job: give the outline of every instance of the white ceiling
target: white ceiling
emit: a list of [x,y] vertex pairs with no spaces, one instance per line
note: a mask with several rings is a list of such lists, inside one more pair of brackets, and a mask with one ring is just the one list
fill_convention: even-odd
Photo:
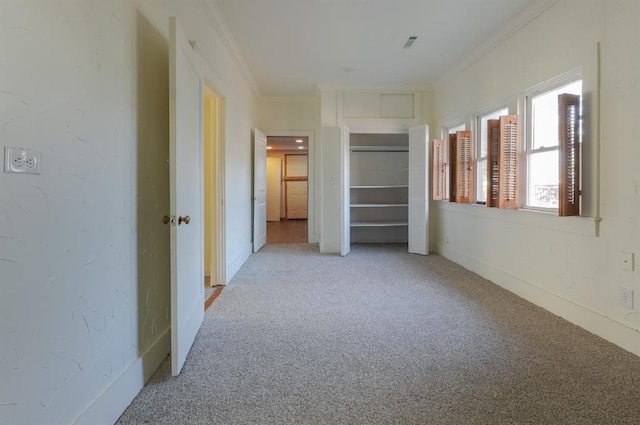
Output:
[[[300,153],[306,153],[308,148],[308,141],[307,137],[280,137],[268,136],[267,139],[267,145],[271,150],[278,151],[300,151]],[[297,140],[301,140],[303,142],[298,143]]]
[[[318,85],[370,87],[375,86],[398,87],[429,87],[489,40],[494,39],[516,22],[525,23],[524,17],[531,16],[548,5],[551,0],[215,0],[232,35],[255,80],[262,95],[268,97],[305,97],[315,95]],[[402,49],[403,45],[409,36],[419,36],[412,49]],[[344,72],[343,68],[352,68],[353,72]]]

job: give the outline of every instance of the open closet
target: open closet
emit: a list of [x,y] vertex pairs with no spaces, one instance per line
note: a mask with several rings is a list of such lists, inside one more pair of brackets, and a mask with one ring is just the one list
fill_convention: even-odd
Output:
[[338,252],[345,257],[350,251],[351,243],[407,243],[409,252],[428,255],[428,126],[419,126],[393,132],[368,132],[360,130],[352,133],[344,126],[323,128],[323,160],[324,182],[323,227],[324,245],[320,247],[323,252]]

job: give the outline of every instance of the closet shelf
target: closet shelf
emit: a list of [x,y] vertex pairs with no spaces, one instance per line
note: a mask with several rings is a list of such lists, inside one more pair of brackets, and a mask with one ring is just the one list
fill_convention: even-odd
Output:
[[358,185],[356,186],[350,186],[351,189],[376,189],[395,188],[408,188],[408,185]]
[[352,203],[351,206],[353,208],[366,208],[387,207],[408,207],[408,203]]
[[402,220],[396,220],[392,221],[355,221],[351,222],[351,227],[399,227],[408,226],[408,221]]
[[408,152],[408,146],[351,146],[350,148],[351,152]]

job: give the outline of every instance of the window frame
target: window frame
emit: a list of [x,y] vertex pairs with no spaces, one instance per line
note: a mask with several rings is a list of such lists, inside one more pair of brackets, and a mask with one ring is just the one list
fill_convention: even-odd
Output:
[[479,192],[483,179],[487,177],[486,169],[483,177],[480,174],[481,169],[479,163],[483,161],[488,164],[487,154],[483,157],[481,154],[481,143],[483,135],[486,139],[487,145],[484,152],[488,152],[488,145],[489,141],[486,132],[482,132],[482,119],[500,118],[498,116],[509,115],[509,107],[505,102],[504,104],[494,105],[490,108],[486,108],[474,114],[475,130],[475,135],[473,135],[474,151],[474,157],[473,162],[475,169],[474,203],[480,205],[486,205],[487,201],[487,194],[485,189],[485,201],[480,201],[478,197]]
[[466,130],[467,124],[462,120],[456,120],[442,126],[441,131],[441,139],[445,141],[444,143],[445,147],[445,181],[444,196],[442,201],[447,201],[454,202],[450,198],[450,183],[451,185],[450,176],[450,154],[449,135],[458,131],[462,131]]
[[[585,84],[583,74],[581,68],[576,68],[537,85],[521,93],[520,107],[521,115],[523,122],[523,142],[522,159],[520,167],[521,176],[524,176],[520,184],[520,189],[521,209],[550,213],[555,214],[559,214],[559,206],[555,208],[529,205],[529,191],[531,175],[529,164],[531,155],[557,151],[560,156],[560,144],[550,147],[533,148],[533,99],[571,84],[580,81],[582,85],[581,96],[582,102],[584,102],[584,91]],[[580,187],[583,183],[580,181]]]

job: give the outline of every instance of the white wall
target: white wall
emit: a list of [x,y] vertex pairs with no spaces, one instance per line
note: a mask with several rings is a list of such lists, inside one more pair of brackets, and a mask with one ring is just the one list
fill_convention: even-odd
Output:
[[72,424],[85,412],[82,423],[111,424],[168,352],[169,305],[168,228],[160,221],[168,209],[168,16],[177,14],[188,37],[198,41],[200,50],[214,70],[216,82],[226,99],[227,211],[227,262],[242,260],[251,241],[250,128],[255,124],[255,99],[198,1],[109,0],[93,1],[7,0],[0,2],[0,139],[2,145],[29,148],[42,153],[42,175],[28,176],[0,173],[0,424]]
[[585,171],[585,211],[592,216],[596,211],[597,105],[597,65],[596,42],[602,42],[602,87],[601,216],[600,237],[596,236],[594,218],[558,217],[541,213],[499,210],[472,205],[456,205],[445,202],[433,202],[432,244],[438,252],[483,275],[538,304],[640,355],[640,306],[631,311],[618,306],[618,287],[632,288],[640,298],[640,273],[623,270],[622,251],[638,253],[640,206],[638,186],[640,179],[640,146],[637,142],[640,131],[640,37],[640,4],[635,0],[612,1],[600,0],[565,0],[557,3],[483,57],[449,78],[434,92],[434,128],[461,119],[469,122],[471,114],[504,101],[515,111],[518,94],[537,84],[578,67],[583,71],[586,104]]
[[[323,89],[320,93],[321,150],[322,157],[321,182],[322,206],[321,210],[322,224],[320,240],[320,252],[340,252],[341,231],[340,227],[342,192],[339,184],[342,167],[340,163],[341,153],[341,131],[336,130],[346,125],[352,133],[406,133],[410,127],[429,123],[432,118],[434,91],[388,87],[381,87],[377,89]],[[396,99],[389,101],[388,95],[397,95]]]
[[309,243],[318,243],[320,238],[321,190],[321,156],[320,99],[274,99],[266,98],[261,100],[259,107],[258,118],[259,128],[269,136],[282,135],[292,135],[304,136],[306,132],[311,132],[313,136],[313,144],[309,146],[309,170],[310,174],[309,185]]

